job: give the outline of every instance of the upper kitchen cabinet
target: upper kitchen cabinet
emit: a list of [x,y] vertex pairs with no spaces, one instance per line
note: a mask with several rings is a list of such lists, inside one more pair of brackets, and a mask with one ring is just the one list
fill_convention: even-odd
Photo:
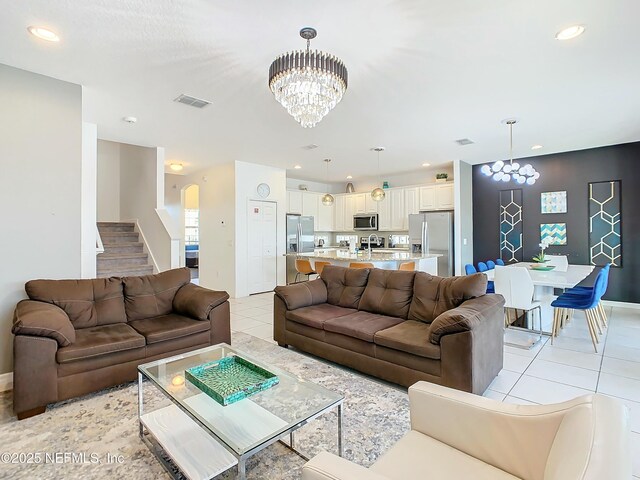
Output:
[[353,195],[355,200],[354,207],[354,213],[357,214],[361,214],[368,213],[366,210],[367,203],[366,201],[367,193],[359,193]]
[[454,209],[454,183],[447,183],[449,184],[437,185],[435,186],[436,192],[435,198],[436,200],[436,204],[435,208],[440,209]]
[[345,203],[346,195],[334,195],[334,230],[337,232],[341,232],[347,230],[349,230],[351,226],[346,222],[345,209]]
[[405,210],[405,189],[397,188],[388,191],[385,200],[390,199],[390,205],[391,214],[390,225],[390,230],[395,231],[403,230],[407,228],[405,225],[408,221]]
[[302,202],[303,192],[301,191],[291,191],[287,190],[287,213],[298,214],[302,214],[303,208],[303,200]]
[[378,227],[380,231],[391,231],[391,220],[392,216],[391,211],[391,192],[387,190],[385,198],[381,201],[377,202],[378,220]]
[[314,216],[314,227],[317,231],[319,226],[318,222],[319,220],[318,214],[319,215],[320,194],[311,192],[303,192],[302,199],[302,215],[307,216]]
[[415,214],[420,212],[419,191],[419,187],[409,187],[405,189],[405,215],[408,229],[408,215]]
[[346,195],[344,198],[345,203],[344,214],[345,219],[344,220],[344,231],[353,231],[353,217],[356,213],[356,195]]
[[365,213],[369,214],[370,213],[378,213],[378,206],[379,202],[374,201],[372,197],[371,196],[370,192],[369,192],[365,194]]
[[334,230],[334,209],[336,204],[334,196],[334,204],[329,206],[323,204],[322,199],[323,195],[318,195],[317,199],[318,205],[318,220],[316,223],[316,230],[322,232],[328,232]]
[[436,208],[436,186],[423,186],[419,188],[419,210],[421,211],[432,210]]

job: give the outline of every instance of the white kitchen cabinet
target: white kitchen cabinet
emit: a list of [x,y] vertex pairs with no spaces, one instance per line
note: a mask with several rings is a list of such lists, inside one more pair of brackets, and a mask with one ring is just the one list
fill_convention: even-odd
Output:
[[314,227],[317,231],[319,227],[319,218],[318,216],[319,212],[318,208],[319,204],[319,200],[320,194],[311,192],[303,192],[302,201],[302,215],[307,216],[314,216]]
[[372,197],[371,196],[370,192],[366,192],[368,193],[364,194],[365,198],[365,213],[369,214],[370,213],[378,213],[378,206],[379,202],[374,201]]
[[316,230],[322,232],[328,232],[333,231],[334,227],[334,218],[335,196],[334,199],[334,203],[329,206],[323,204],[322,199],[324,195],[320,194],[317,198],[318,206],[318,220]]
[[287,191],[287,213],[302,214],[303,206],[302,197],[304,192],[300,191]]
[[454,209],[454,187],[453,183],[449,183],[451,184],[435,185],[436,192],[435,196],[436,202],[436,208],[441,209]]
[[430,186],[425,186],[419,187],[419,210],[421,211],[432,210],[436,208],[436,187],[432,185]]
[[412,214],[420,213],[419,196],[419,187],[409,187],[404,189],[405,191],[405,209],[404,228],[407,229],[408,227],[408,216]]
[[390,202],[390,230],[395,231],[405,230],[408,227],[404,226],[408,223],[408,218],[406,218],[405,203],[405,191],[401,188],[395,188],[387,192]]
[[356,212],[356,195],[345,195],[345,208],[344,231],[348,232],[353,231],[353,217]]
[[354,213],[357,214],[362,214],[367,213],[366,208],[366,198],[367,194],[365,193],[359,193],[354,195],[355,201]]
[[347,228],[345,225],[345,195],[335,195],[334,210],[334,231],[339,232],[344,232]]
[[384,199],[380,202],[376,202],[378,211],[378,226],[380,231],[391,231],[391,192],[386,190],[386,195]]

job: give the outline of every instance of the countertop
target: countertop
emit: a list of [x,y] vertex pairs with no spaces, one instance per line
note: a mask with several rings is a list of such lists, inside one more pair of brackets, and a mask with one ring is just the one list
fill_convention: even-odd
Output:
[[317,259],[340,261],[356,261],[376,263],[377,262],[398,262],[436,258],[443,256],[439,254],[428,254],[416,253],[405,251],[390,252],[388,249],[384,252],[378,252],[374,249],[369,259],[368,251],[362,251],[357,254],[351,253],[347,250],[328,250],[316,249],[314,253],[288,254],[293,256]]

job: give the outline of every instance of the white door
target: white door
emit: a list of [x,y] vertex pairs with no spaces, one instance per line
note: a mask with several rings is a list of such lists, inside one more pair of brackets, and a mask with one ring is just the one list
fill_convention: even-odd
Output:
[[248,245],[248,274],[249,294],[264,292],[273,290],[277,283],[277,242],[276,203],[263,201],[249,201],[247,237]]

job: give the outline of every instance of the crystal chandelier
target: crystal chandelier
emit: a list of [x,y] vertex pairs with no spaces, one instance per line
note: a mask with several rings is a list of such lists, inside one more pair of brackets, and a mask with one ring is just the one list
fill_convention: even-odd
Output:
[[306,27],[300,30],[300,36],[307,41],[306,51],[301,50],[281,55],[273,61],[269,70],[269,86],[277,101],[305,128],[314,127],[331,110],[340,102],[347,87],[347,70],[341,60],[332,55],[317,51],[310,51],[310,40],[316,37],[317,33],[315,29]]
[[[379,187],[375,187],[371,192],[371,196],[373,200],[377,202],[381,201],[385,198],[386,194],[384,190]],[[378,177],[378,183],[380,183],[380,153],[386,149],[383,147],[375,147],[371,149],[377,153],[377,157]]]
[[[334,197],[329,193],[327,193],[322,196],[321,201],[323,205],[327,206],[331,206],[334,202]],[[327,185],[329,182],[329,175],[328,177],[329,164],[332,160],[327,158],[328,159],[323,159],[326,164],[326,175]]]
[[521,185],[525,183],[532,186],[541,175],[529,164],[522,166],[518,163],[513,161],[513,140],[512,129],[517,120],[513,119],[509,119],[503,122],[509,126],[510,144],[510,160],[506,163],[500,160],[496,162],[491,166],[485,164],[481,168],[481,172],[488,177],[492,177],[494,181],[508,182],[512,180]]

